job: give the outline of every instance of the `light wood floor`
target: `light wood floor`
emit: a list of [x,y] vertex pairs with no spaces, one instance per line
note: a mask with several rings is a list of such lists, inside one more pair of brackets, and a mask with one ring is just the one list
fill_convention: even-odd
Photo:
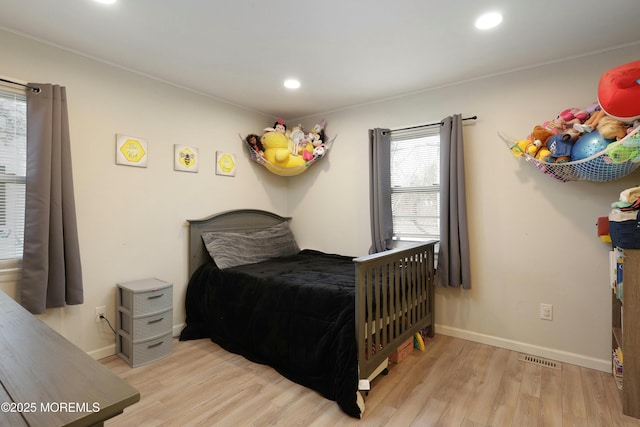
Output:
[[181,342],[174,340],[173,355],[152,364],[132,369],[116,355],[102,360],[105,365],[140,391],[142,400],[104,425],[109,426],[241,426],[251,425],[314,426],[456,426],[470,427],[491,426],[583,426],[604,427],[611,426],[640,427],[640,420],[622,415],[619,392],[610,374],[566,364],[559,370],[518,361],[519,353],[437,334],[434,339],[428,340],[425,352],[417,351],[397,365],[391,365],[389,374],[374,380],[370,394],[366,398],[366,410],[362,421],[350,418],[340,410],[336,403],[325,399],[315,392],[287,380],[269,367],[252,363],[240,356],[229,353],[208,340]]

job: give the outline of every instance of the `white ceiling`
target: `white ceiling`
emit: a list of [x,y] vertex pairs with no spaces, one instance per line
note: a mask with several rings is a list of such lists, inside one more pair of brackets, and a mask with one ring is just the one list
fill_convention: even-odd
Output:
[[[290,119],[321,113],[499,73],[640,42],[640,0],[325,0],[316,2],[285,0],[117,0],[116,5],[108,6],[89,0],[2,0],[0,7],[0,27],[130,70],[272,116]],[[486,32],[477,31],[472,23],[480,13],[499,10],[504,14],[503,25]],[[302,87],[294,92],[283,87],[283,80],[289,77],[301,79]]]

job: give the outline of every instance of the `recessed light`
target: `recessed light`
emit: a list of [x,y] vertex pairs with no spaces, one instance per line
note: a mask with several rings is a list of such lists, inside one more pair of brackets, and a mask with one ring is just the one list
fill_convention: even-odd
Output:
[[118,0],[95,0],[96,2],[104,4],[113,4]]
[[497,12],[492,12],[481,15],[475,22],[475,26],[479,29],[484,30],[496,27],[501,23],[503,18],[501,14]]
[[284,86],[287,88],[292,89],[296,89],[300,87],[301,85],[300,81],[296,79],[288,79],[284,81]]

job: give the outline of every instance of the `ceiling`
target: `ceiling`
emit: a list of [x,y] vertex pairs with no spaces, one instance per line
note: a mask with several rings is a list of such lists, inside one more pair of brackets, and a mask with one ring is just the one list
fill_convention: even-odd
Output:
[[[232,0],[120,0],[109,6],[90,0],[1,0],[0,27],[38,40],[255,111],[286,119],[300,118],[505,72],[640,42],[640,2],[635,0],[326,0],[319,2],[284,0]],[[482,33],[472,25],[479,14],[494,10],[502,12],[505,20],[499,27]],[[303,85],[296,91],[284,88],[283,80],[290,77],[297,77]]]

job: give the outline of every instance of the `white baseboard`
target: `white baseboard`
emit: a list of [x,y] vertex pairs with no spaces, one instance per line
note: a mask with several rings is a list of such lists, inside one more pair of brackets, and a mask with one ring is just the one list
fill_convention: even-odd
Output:
[[[611,372],[611,361],[608,359],[597,359],[578,354],[566,352],[560,350],[538,346],[522,342],[497,337],[466,330],[435,324],[435,333],[463,339],[536,356],[597,370],[607,372]],[[87,353],[92,357],[97,360],[111,356],[117,353],[115,343],[113,344]],[[185,324],[173,325],[173,336],[178,337]]]
[[115,342],[114,344],[95,350],[88,352],[87,354],[96,360],[102,359],[116,354],[116,349]]
[[[96,360],[102,359],[116,354],[116,347],[115,343],[108,346],[88,352],[86,353],[91,357]],[[172,336],[177,338],[184,327],[184,324],[174,325],[172,329]]]
[[183,324],[175,325],[173,327],[173,337],[179,337],[180,334],[185,325],[182,323]]
[[575,365],[606,372],[611,372],[611,359],[598,359],[578,354],[572,353],[550,348],[542,347],[526,343],[483,334],[471,331],[435,324],[435,332],[439,334],[450,336],[506,349]]

